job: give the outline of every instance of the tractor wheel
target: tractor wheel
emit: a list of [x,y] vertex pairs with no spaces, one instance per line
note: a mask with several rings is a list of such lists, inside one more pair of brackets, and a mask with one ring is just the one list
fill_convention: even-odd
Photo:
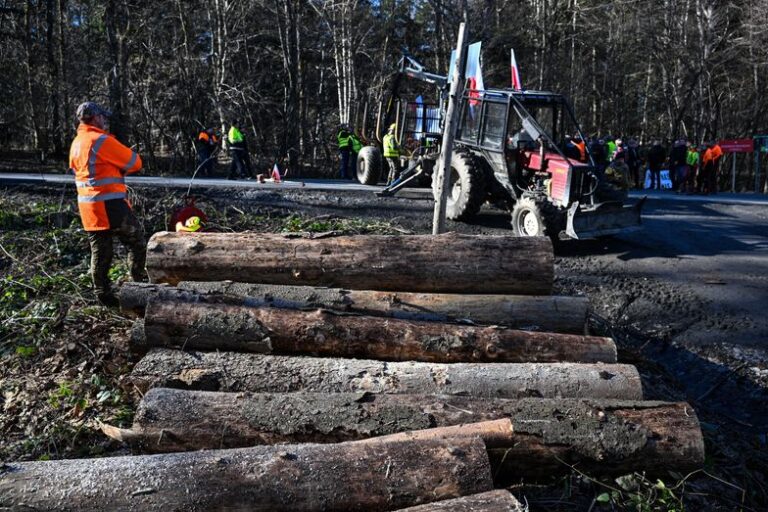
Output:
[[[465,152],[453,152],[451,162],[451,169],[450,186],[446,206],[446,218],[453,220],[466,220],[477,214],[486,199],[486,184],[483,169],[475,156]],[[433,178],[433,194],[436,199],[439,193],[437,189],[437,180]]]
[[511,215],[511,222],[513,231],[516,236],[528,237],[537,236],[548,236],[546,219],[540,207],[535,201],[530,198],[525,197],[518,200],[513,207]]
[[357,158],[356,167],[356,175],[358,180],[361,184],[374,185],[378,183],[381,174],[382,166],[382,157],[379,148],[375,146],[365,146],[360,151]]

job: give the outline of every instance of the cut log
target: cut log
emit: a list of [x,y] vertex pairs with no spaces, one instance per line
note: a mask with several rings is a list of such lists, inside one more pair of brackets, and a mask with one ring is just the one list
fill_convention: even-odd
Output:
[[[366,393],[287,393],[265,394],[201,392],[156,388],[146,394],[138,407],[132,428],[124,430],[105,427],[106,434],[144,451],[178,451],[279,443],[314,442],[328,443],[360,439],[431,428],[438,436],[441,428],[505,418],[511,419],[513,435],[510,442],[503,425],[497,430],[487,428],[482,436],[494,455],[498,473],[505,478],[516,476],[543,476],[567,471],[567,462],[593,473],[657,472],[667,469],[686,471],[700,467],[704,459],[704,444],[696,414],[688,404],[682,403],[561,399],[487,399],[458,396],[401,395],[377,395]],[[502,463],[504,452],[508,458]]]
[[145,337],[142,344],[137,335],[132,338],[135,349],[145,350],[151,347],[184,348],[194,350],[223,350],[281,354],[300,354],[320,356],[353,357],[392,361],[457,362],[616,362],[616,346],[611,338],[566,334],[533,332],[494,327],[484,327],[413,321],[336,313],[328,310],[303,311],[297,310],[224,304],[209,304],[155,299],[148,304],[144,321]]
[[193,235],[161,232],[153,235],[148,243],[146,267],[151,281],[175,284],[184,280],[233,280],[256,283],[337,287],[342,288],[421,292],[546,295],[551,294],[554,272],[554,259],[551,241],[546,237],[476,236],[458,234],[397,236],[370,235],[360,236],[290,236],[275,234],[243,233],[197,233]]
[[585,297],[506,295],[477,295],[389,292],[296,286],[222,282],[204,282],[184,281],[173,287],[167,285],[128,282],[120,290],[120,304],[123,312],[134,317],[143,317],[147,302],[151,299],[266,306],[293,309],[310,309],[319,308],[366,315],[422,321],[446,322],[469,321],[477,324],[506,326],[512,328],[549,332],[584,334],[589,300]]
[[376,444],[348,443],[332,445],[292,445],[144,456],[15,463],[5,464],[0,472],[0,510],[114,511],[366,511],[391,510],[492,490],[492,483],[487,454],[482,440],[475,438],[444,441],[397,442]]
[[401,512],[524,512],[524,508],[520,503],[512,494],[505,490],[495,490],[484,493],[427,504],[401,509]]
[[482,397],[519,398],[525,397],[642,399],[642,385],[635,366],[618,364],[532,363],[461,363],[449,364],[406,362],[383,362],[367,360],[281,356],[225,352],[187,352],[165,349],[152,349],[134,368],[130,380],[143,392],[152,387],[168,387],[217,391],[289,392],[299,391],[336,393],[365,391],[394,394],[415,393],[461,395]]

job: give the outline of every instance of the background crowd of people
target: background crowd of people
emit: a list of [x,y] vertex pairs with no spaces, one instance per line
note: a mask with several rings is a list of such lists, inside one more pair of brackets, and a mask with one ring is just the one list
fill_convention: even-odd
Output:
[[[631,188],[660,190],[667,189],[677,193],[694,194],[713,194],[717,192],[717,178],[723,151],[715,140],[701,145],[696,144],[683,138],[671,142],[654,139],[648,144],[642,145],[634,138],[625,139],[608,135],[604,137],[593,137],[587,141],[582,141],[579,136],[566,138],[565,151],[567,157],[586,162],[585,148],[588,148],[596,167],[598,175],[608,183],[620,189],[626,190]],[[668,171],[669,180],[664,187],[662,176],[664,170]]]

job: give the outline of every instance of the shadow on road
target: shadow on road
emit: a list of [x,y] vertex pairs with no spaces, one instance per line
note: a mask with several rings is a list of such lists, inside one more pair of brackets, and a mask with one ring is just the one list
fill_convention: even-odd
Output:
[[688,204],[673,204],[645,211],[643,217],[643,230],[601,239],[561,242],[557,248],[557,254],[564,256],[613,255],[623,261],[646,258],[681,258],[755,252],[768,250],[768,225],[751,218],[746,218],[716,210],[706,205]]

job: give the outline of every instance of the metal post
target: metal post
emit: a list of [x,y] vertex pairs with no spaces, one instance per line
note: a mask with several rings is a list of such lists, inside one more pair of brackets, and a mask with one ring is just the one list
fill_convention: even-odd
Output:
[[755,193],[760,193],[759,187],[760,185],[760,156],[762,149],[763,142],[760,138],[756,139],[757,143],[755,146]]
[[732,156],[732,169],[731,192],[734,193],[736,192],[735,187],[736,189],[736,165],[737,153],[733,151]]
[[436,173],[437,184],[436,188],[439,192],[435,204],[433,218],[433,234],[440,234],[445,232],[446,200],[450,186],[450,168],[453,144],[458,115],[456,105],[462,93],[465,72],[464,68],[466,49],[464,43],[466,36],[466,23],[462,22],[459,28],[457,44],[456,59],[454,66],[454,72],[451,82],[446,113],[446,118],[440,155]]

